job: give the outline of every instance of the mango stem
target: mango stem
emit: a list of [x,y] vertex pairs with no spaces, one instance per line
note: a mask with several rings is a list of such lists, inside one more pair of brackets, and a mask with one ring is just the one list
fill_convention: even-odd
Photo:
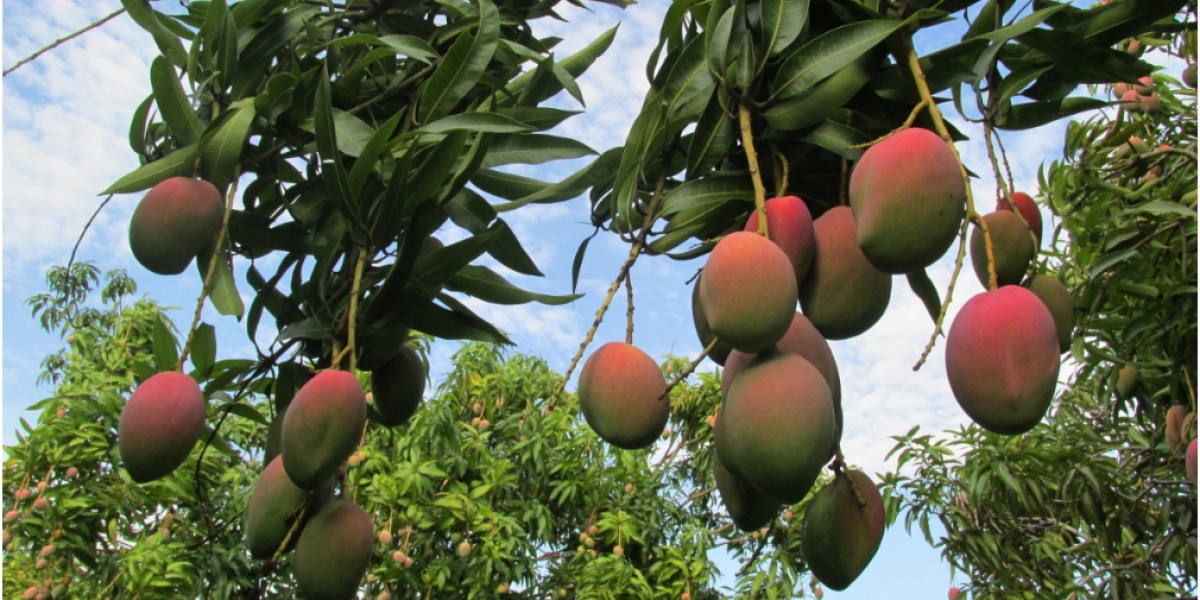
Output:
[[206,270],[201,292],[196,307],[186,342],[175,367],[175,371],[181,372],[193,345],[196,332],[200,322],[202,310],[211,288],[211,284],[227,233],[234,199],[242,166],[238,165],[235,169],[227,197],[221,228],[216,239],[214,250]]
[[769,238],[769,234],[765,204],[766,200],[766,193],[761,174],[757,154],[754,148],[751,124],[751,113],[745,104],[740,104],[739,109],[739,119],[742,141],[746,154],[755,194],[755,203],[759,218],[758,234]]

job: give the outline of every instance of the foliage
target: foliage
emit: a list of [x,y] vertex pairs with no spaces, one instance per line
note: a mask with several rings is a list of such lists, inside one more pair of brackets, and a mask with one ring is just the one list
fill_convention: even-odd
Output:
[[[979,598],[1041,597],[1154,598],[1185,596],[1197,588],[1197,489],[1184,472],[1183,447],[1169,448],[1164,436],[1167,408],[1180,403],[1194,414],[1197,358],[1196,215],[1196,94],[1164,72],[1154,76],[1166,110],[1148,116],[1121,111],[1068,125],[1064,161],[1053,161],[1040,175],[1044,203],[1060,218],[1053,248],[1038,269],[1067,283],[1075,301],[1075,340],[1066,364],[1072,368],[1050,417],[1026,436],[1006,439],[969,426],[942,440],[913,431],[898,439],[899,463],[911,476],[891,475],[895,509],[905,513],[907,525],[919,524],[932,544],[928,522],[936,516],[947,531],[938,541],[946,558],[971,577],[971,588]],[[1139,367],[1139,382],[1131,399],[1115,394],[1116,373],[1129,362]],[[1194,33],[1179,45],[1179,54],[1195,57]],[[1196,437],[1193,416],[1185,440]]]

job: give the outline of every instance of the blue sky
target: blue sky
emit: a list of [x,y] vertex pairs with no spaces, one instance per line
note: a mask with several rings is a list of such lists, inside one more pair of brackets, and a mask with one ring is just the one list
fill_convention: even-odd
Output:
[[[133,110],[149,94],[148,67],[157,50],[148,36],[124,15],[3,79],[3,441],[10,444],[24,408],[52,392],[35,384],[41,359],[58,348],[60,340],[39,330],[23,300],[43,290],[45,269],[65,264],[77,234],[99,202],[97,192],[138,165],[125,136]],[[843,448],[848,459],[873,473],[891,470],[884,458],[895,436],[918,424],[930,432],[955,428],[968,421],[949,392],[940,345],[919,373],[911,370],[933,328],[927,313],[902,279],[895,280],[889,311],[876,327],[856,339],[832,343],[842,376],[846,426]],[[567,122],[554,133],[578,139],[601,151],[622,143],[648,89],[643,70],[668,2],[648,0],[623,11],[597,3],[594,14],[568,7],[562,11],[570,24],[542,20],[537,33],[564,37],[557,55],[564,56],[621,21],[616,43],[580,81],[589,112]],[[557,370],[564,371],[629,248],[612,235],[595,238],[584,262],[579,288],[588,295],[571,305],[497,307],[467,302],[518,342],[517,351],[542,356]],[[652,355],[696,355],[701,349],[692,330],[687,281],[702,261],[682,263],[659,257],[640,259],[633,272],[636,309],[635,342]],[[551,205],[533,205],[504,216],[547,277],[530,279],[498,268],[518,284],[540,292],[569,293],[571,261],[578,243],[590,232],[585,199]],[[882,550],[860,580],[844,593],[829,592],[831,598],[943,597],[950,584],[950,567],[919,537],[909,537],[899,525],[887,533]],[[124,268],[138,281],[140,291],[167,305],[181,307],[173,316],[181,323],[190,315],[201,283],[191,272],[175,278],[147,273],[133,259],[125,240],[128,218],[141,195],[115,197],[86,237],[79,256],[105,269]],[[39,47],[120,7],[118,1],[88,2],[81,0],[6,1],[3,5],[3,63],[6,67]],[[1038,164],[1060,157],[1064,123],[1005,136],[1018,189],[1034,193]],[[217,326],[220,358],[254,356],[242,325],[206,307],[203,320]],[[981,176],[973,186],[981,211],[994,207],[995,189],[982,144],[972,141],[959,147],[968,166]],[[591,348],[624,337],[624,302],[618,298]],[[581,166],[580,160],[515,170],[519,173],[554,180]],[[924,34],[919,45],[928,48],[959,39],[961,20]],[[448,359],[458,343],[444,341],[434,346],[434,377],[448,370]],[[955,291],[956,305],[982,289],[967,269]],[[948,257],[929,270],[943,293],[953,266]],[[564,95],[554,100],[558,106],[577,108],[575,101]],[[439,233],[446,242],[464,236],[460,230]],[[956,121],[976,141],[980,130]],[[159,10],[178,11],[178,3],[161,2]],[[273,333],[265,330],[259,338],[269,341]],[[250,289],[239,276],[243,296]]]

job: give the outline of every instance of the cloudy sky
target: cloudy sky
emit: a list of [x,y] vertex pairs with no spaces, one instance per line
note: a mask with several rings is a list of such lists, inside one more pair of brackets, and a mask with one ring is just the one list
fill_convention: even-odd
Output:
[[[150,38],[124,15],[3,78],[3,441],[10,444],[24,408],[52,392],[35,384],[41,359],[58,348],[61,341],[40,331],[23,301],[43,289],[47,267],[65,264],[75,239],[100,200],[95,194],[138,165],[125,140],[133,109],[149,94],[148,67],[157,50]],[[941,344],[918,373],[912,370],[933,326],[921,303],[898,277],[887,314],[871,331],[855,339],[831,343],[841,370],[846,430],[842,446],[848,459],[874,473],[890,469],[884,458],[895,436],[917,425],[930,432],[956,428],[967,422],[945,380]],[[643,70],[668,2],[649,0],[624,10],[597,4],[594,13],[568,7],[562,11],[571,23],[539,22],[538,34],[565,37],[557,54],[564,57],[618,22],[622,25],[615,44],[580,81],[589,112],[568,121],[554,133],[576,138],[601,151],[622,143],[648,89]],[[613,236],[601,236],[592,243],[581,273],[580,290],[588,295],[572,305],[497,307],[468,302],[519,343],[518,351],[544,356],[556,370],[564,371],[629,248]],[[632,275],[637,300],[635,342],[652,355],[695,355],[701,350],[691,326],[687,280],[701,264],[659,257],[640,259]],[[547,277],[543,279],[512,277],[522,286],[550,293],[569,293],[571,261],[578,243],[588,234],[586,201],[581,199],[553,205],[533,205],[505,215]],[[898,527],[889,532],[879,556],[852,589],[831,598],[942,597],[952,577],[936,551]],[[139,282],[140,290],[164,304],[180,307],[173,317],[182,324],[189,316],[201,283],[193,276],[161,277],[141,269],[127,248],[127,223],[139,195],[118,196],[100,216],[83,243],[80,257],[105,269],[124,268]],[[36,49],[119,8],[118,0],[9,0],[3,3],[3,64],[6,68]],[[1038,164],[1060,157],[1064,125],[1060,123],[1036,131],[1005,135],[1018,189],[1035,192]],[[959,147],[968,166],[981,176],[973,186],[982,211],[994,206],[995,190],[983,145],[974,140]],[[254,356],[241,325],[206,308],[204,319],[218,327],[221,358]],[[619,298],[592,346],[623,338],[625,305]],[[950,24],[923,35],[919,45],[928,48],[959,39],[961,24]],[[583,162],[567,162],[518,172],[553,180],[578,168]],[[982,290],[968,268],[955,290],[956,304]],[[457,342],[442,342],[435,347],[434,375],[444,373]],[[944,293],[953,266],[949,257],[930,269],[931,276]],[[976,141],[981,137],[979,129],[955,122]],[[554,104],[574,108],[576,102],[563,95]],[[178,11],[177,2],[160,2],[159,10]]]

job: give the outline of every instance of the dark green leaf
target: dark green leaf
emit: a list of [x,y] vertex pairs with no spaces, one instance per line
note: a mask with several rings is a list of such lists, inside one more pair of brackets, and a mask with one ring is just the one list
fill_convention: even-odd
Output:
[[155,320],[152,333],[153,351],[159,372],[174,370],[179,357],[177,345],[177,341],[166,322],[164,316],[161,315]]
[[744,172],[717,173],[705,178],[688,181],[666,194],[661,206],[660,213],[664,216],[669,216],[679,212],[697,207],[719,203],[732,199],[754,201],[754,191],[749,175]]
[[598,227],[594,233],[586,238],[581,242],[573,259],[572,272],[572,293],[576,292],[580,272],[587,247],[591,240],[599,233]]
[[571,117],[580,114],[580,111],[571,111],[553,108],[539,107],[514,107],[496,109],[496,114],[507,116],[538,131],[543,131],[554,127]]
[[831,120],[827,120],[814,130],[800,139],[804,141],[821,147],[852,161],[857,161],[866,150],[861,148],[851,148],[851,146],[861,145],[869,141],[862,133],[846,125]]
[[497,215],[493,207],[479,194],[469,189],[463,189],[445,203],[444,207],[449,218],[457,225],[476,235],[484,232]]
[[583,294],[575,294],[563,296],[555,296],[531,292],[517,287],[486,267],[469,265],[463,267],[445,283],[447,288],[467,294],[493,304],[522,304],[535,301],[547,305],[559,305],[568,303],[580,298]]
[[181,145],[191,145],[200,141],[204,126],[186,94],[178,78],[178,74],[168,60],[160,56],[153,60],[150,71],[150,78],[156,104],[164,120]]
[[674,119],[691,98],[706,88],[711,88],[714,82],[713,76],[707,66],[705,56],[705,35],[695,36],[685,47],[670,72],[665,84],[662,99],[666,109],[668,121]]
[[923,303],[927,311],[935,323],[940,315],[941,307],[941,302],[938,290],[924,269],[907,274],[907,280],[911,289]]
[[735,5],[725,11],[710,34],[706,36],[707,44],[707,59],[709,68],[715,76],[724,77],[729,59],[728,48],[737,8]]
[[[606,31],[589,44],[579,51],[558,63],[563,69],[573,77],[578,78],[609,48],[615,38],[619,25]],[[527,105],[534,105],[553,96],[563,89],[557,78],[547,78],[539,79],[535,86],[535,71],[527,71],[510,82],[507,88],[511,94],[516,95],[522,92],[524,100]]]
[[306,339],[321,340],[329,338],[332,334],[332,323],[323,317],[309,317],[284,327],[275,340],[276,344],[292,339]]
[[129,140],[130,146],[138,156],[143,155],[146,151],[145,135],[150,108],[154,101],[154,95],[152,94],[145,99],[137,108],[131,122],[129,133]]
[[203,323],[196,329],[191,351],[190,359],[193,366],[201,377],[206,378],[211,372],[217,356],[217,342],[215,329],[211,324]]
[[540,164],[551,161],[577,158],[597,153],[593,149],[574,139],[542,134],[500,134],[494,138],[486,156],[480,166],[484,168],[488,168],[510,164]]
[[200,155],[202,176],[221,190],[225,190],[232,180],[240,159],[241,152],[248,136],[256,114],[253,100],[242,100],[230,106],[229,111],[236,111],[232,115],[222,120],[217,128],[205,134]]
[[373,172],[380,158],[386,151],[393,132],[405,114],[402,110],[396,114],[375,131],[358,156],[348,175],[348,186],[353,196],[359,196],[364,186]]
[[870,66],[874,61],[873,53],[869,53],[844,68],[836,74],[806,92],[773,107],[764,113],[764,117],[771,126],[786,131],[804,128],[821,122],[843,106],[870,78]]
[[841,26],[829,31],[806,43],[786,58],[775,77],[774,96],[780,99],[789,98],[807,90],[820,81],[851,64],[885,39],[901,25],[901,20],[872,20]]
[[501,218],[496,225],[497,235],[494,241],[488,248],[488,253],[503,265],[519,273],[540,277],[544,274],[539,270],[534,262],[524,249],[516,235]]
[[151,34],[163,55],[167,58],[178,68],[184,68],[187,63],[187,53],[178,37],[163,25],[158,18],[158,13],[152,9],[148,3],[142,0],[121,0],[122,5],[133,20],[143,29]]
[[761,4],[762,26],[766,49],[765,56],[774,56],[779,54],[793,42],[803,29],[806,23],[809,9],[809,0],[762,0]]
[[456,310],[449,310],[427,300],[419,303],[410,310],[407,319],[412,329],[443,339],[472,340],[511,345],[511,341],[493,326],[453,299],[442,295],[442,300],[448,304],[454,304]]
[[353,221],[358,219],[357,203],[350,187],[348,175],[342,163],[337,141],[336,124],[332,104],[329,78],[328,65],[324,65],[319,79],[313,113],[317,152],[321,162],[321,170],[327,191],[335,207]]
[[487,250],[497,235],[497,228],[493,227],[485,232],[420,256],[416,262],[411,275],[412,281],[434,288],[440,285]]
[[99,195],[131,193],[148,189],[160,182],[172,177],[189,175],[192,171],[197,152],[197,146],[193,145],[175,151],[161,159],[142,166],[117,180]]
[[493,56],[499,36],[500,18],[495,6],[488,0],[480,0],[480,26],[476,34],[462,34],[455,42],[438,67],[423,86],[417,118],[420,123],[428,124],[447,115],[477,83]]
[[449,116],[429,124],[411,133],[438,134],[459,131],[501,133],[519,133],[529,131],[533,128],[510,117],[495,113],[471,112]]
[[226,404],[223,408],[231,413],[247,419],[264,426],[270,426],[270,423],[259,411],[248,405],[239,403]]
[[693,179],[701,175],[718,164],[729,150],[737,136],[737,129],[733,118],[727,114],[721,103],[722,90],[712,94],[696,126],[687,153],[688,158],[687,179]]
[[1035,128],[1065,117],[1086,111],[1099,109],[1108,105],[1106,101],[1085,97],[1069,97],[1060,101],[1056,100],[1035,102],[1013,105],[1010,113],[1002,116],[997,124],[998,128],[1008,130],[1019,130]]

